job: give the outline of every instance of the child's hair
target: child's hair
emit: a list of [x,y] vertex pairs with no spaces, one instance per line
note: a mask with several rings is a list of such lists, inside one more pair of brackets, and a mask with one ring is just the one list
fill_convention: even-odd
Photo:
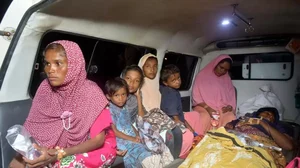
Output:
[[108,80],[105,84],[106,93],[110,96],[113,96],[119,89],[124,88],[125,88],[128,95],[129,92],[127,82],[123,79],[119,77],[116,77],[116,78]]
[[121,77],[124,78],[127,73],[127,72],[131,71],[135,71],[139,73],[141,77],[140,82],[141,80],[141,84],[140,85],[141,87],[144,82],[144,75],[142,69],[137,65],[129,65],[131,66],[127,66],[122,72]]
[[161,83],[162,82],[166,82],[171,75],[178,73],[180,73],[180,72],[179,68],[175,65],[174,64],[171,64],[164,66],[161,71],[160,74]]

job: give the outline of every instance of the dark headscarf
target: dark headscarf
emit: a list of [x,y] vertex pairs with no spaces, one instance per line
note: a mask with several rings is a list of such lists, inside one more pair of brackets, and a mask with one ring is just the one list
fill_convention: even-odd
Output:
[[259,117],[259,115],[263,112],[267,111],[272,113],[274,116],[274,124],[277,124],[279,121],[279,113],[277,109],[273,107],[265,107],[261,108],[254,113],[254,117]]
[[[265,119],[262,119],[266,122],[272,127],[279,131],[279,132],[290,135],[291,137],[293,134],[293,133],[286,130],[284,126],[279,122],[279,113],[277,109],[273,107],[264,107],[262,108],[261,108],[255,112],[248,116],[249,117],[259,118],[259,116],[262,112],[266,111],[271,112],[274,114],[274,122],[271,122]],[[260,125],[251,125],[251,126],[256,128],[264,133],[269,136],[271,136],[269,132],[266,130]],[[241,120],[241,118],[238,119],[233,121],[228,124],[231,124],[235,129],[235,127]]]

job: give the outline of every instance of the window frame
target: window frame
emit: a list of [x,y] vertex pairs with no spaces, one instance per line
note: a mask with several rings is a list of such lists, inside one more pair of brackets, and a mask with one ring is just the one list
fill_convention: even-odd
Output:
[[[16,48],[22,33],[29,19],[33,13],[55,2],[57,0],[43,0],[45,1],[41,1],[32,6],[26,11],[21,20],[16,31],[15,32],[14,37],[11,41],[4,58],[2,64],[0,68],[0,90],[1,90],[3,82],[11,60],[13,56],[13,54]],[[7,12],[6,10],[5,14]]]
[[42,43],[45,36],[49,33],[60,33],[65,35],[76,36],[80,37],[93,39],[96,40],[96,41],[93,47],[90,47],[94,49],[93,50],[91,53],[89,62],[86,62],[87,66],[86,68],[87,74],[91,64],[92,58],[94,57],[94,53],[99,41],[120,44],[127,46],[141,47],[144,48],[155,50],[157,54],[157,50],[156,48],[139,45],[129,44],[131,43],[122,42],[111,40],[100,38],[95,37],[77,33],[60,30],[52,30],[52,29],[45,32],[44,32],[39,41],[38,46],[36,52],[34,61],[30,77],[30,80],[29,85],[27,91],[28,95],[33,99],[35,97],[31,94],[32,90],[32,87],[34,78],[35,70],[35,65],[41,55],[39,55],[39,51],[41,50]]
[[[242,81],[246,80],[250,80],[265,81],[288,81],[292,79],[294,75],[294,69],[295,55],[287,51],[282,51],[278,52],[272,52],[256,53],[251,53],[235,54],[227,54],[232,58],[231,56],[244,56],[244,59],[247,56],[249,56],[249,62],[248,62],[249,66],[249,78],[245,79],[232,79],[231,77],[231,80],[242,80]],[[291,66],[291,70],[290,77],[286,79],[271,79],[263,78],[265,79],[259,78],[251,78],[251,65],[252,63],[250,62],[251,60],[251,56],[256,55],[274,54],[282,54],[280,53],[285,54],[290,54],[288,55],[292,56]],[[280,63],[279,61],[278,63]],[[243,71],[242,69],[241,71]],[[234,63],[234,60],[233,61]]]
[[[162,67],[160,68],[163,68],[164,64],[164,59],[165,61],[166,54],[175,54],[181,56],[195,57],[196,61],[194,62],[193,63],[194,66],[193,66],[191,70],[192,70],[192,71],[189,77],[190,79],[188,81],[187,88],[179,89],[177,90],[180,91],[188,91],[190,90],[193,83],[194,77],[196,72],[195,71],[199,61],[199,57],[201,60],[201,57],[189,54],[181,53],[173,51],[166,50],[166,53],[165,51],[162,63]],[[182,72],[180,69],[180,74],[182,78]],[[177,66],[176,63],[175,65]]]

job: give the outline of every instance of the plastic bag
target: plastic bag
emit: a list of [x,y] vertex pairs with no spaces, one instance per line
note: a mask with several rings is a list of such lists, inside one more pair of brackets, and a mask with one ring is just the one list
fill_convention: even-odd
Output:
[[35,144],[39,144],[31,137],[30,133],[22,126],[20,125],[14,125],[7,130],[7,133],[6,138],[11,147],[20,154],[28,159],[32,160],[38,158],[41,154],[40,152],[36,150],[33,146],[34,142]]
[[232,130],[228,130],[228,132],[233,134],[237,136],[236,137],[243,143],[243,145],[247,146],[258,147],[270,149],[275,151],[280,152],[282,151],[282,148],[270,145],[266,145],[257,141],[252,139],[251,137],[244,133],[242,133],[238,131]]
[[237,116],[238,117],[244,116],[244,115],[248,113],[252,113],[256,111],[261,108],[266,107],[273,107],[277,109],[278,110],[280,119],[282,119],[283,111],[284,113],[284,108],[281,102],[277,96],[272,92],[271,91],[271,86],[269,85],[265,85],[260,88],[260,89],[262,92],[263,93],[259,94],[254,97],[249,99],[241,104],[238,109]]

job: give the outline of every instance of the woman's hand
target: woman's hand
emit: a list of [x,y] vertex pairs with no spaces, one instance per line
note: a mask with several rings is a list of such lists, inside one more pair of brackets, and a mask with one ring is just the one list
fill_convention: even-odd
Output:
[[247,118],[247,119],[240,121],[237,125],[237,126],[250,125],[257,125],[261,124],[262,120],[261,122],[261,119],[257,118]]
[[217,111],[209,107],[205,109],[207,110],[207,111],[211,117],[212,118],[213,118],[212,114],[216,112],[217,112]]
[[54,150],[49,150],[48,148],[37,146],[39,145],[34,144],[34,148],[41,152],[41,156],[33,160],[29,160],[29,159],[23,157],[23,159],[28,167],[31,168],[33,168],[45,166],[57,160],[56,155]]
[[126,155],[127,151],[128,150],[118,150],[117,148],[117,155],[123,157]]
[[57,150],[53,148],[54,149],[48,149],[48,151],[47,151],[50,156],[57,156]]
[[223,113],[232,112],[233,111],[233,107],[230,105],[223,107],[222,110]]

